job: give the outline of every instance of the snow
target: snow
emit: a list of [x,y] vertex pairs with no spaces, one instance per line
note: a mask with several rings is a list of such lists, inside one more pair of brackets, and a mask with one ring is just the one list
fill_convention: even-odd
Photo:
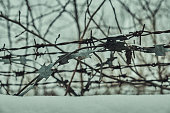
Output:
[[88,96],[78,97],[58,96],[36,96],[18,97],[14,96],[0,95],[0,113],[170,113],[170,95],[139,95],[141,96],[133,95],[117,95],[103,96],[105,95],[99,96]]

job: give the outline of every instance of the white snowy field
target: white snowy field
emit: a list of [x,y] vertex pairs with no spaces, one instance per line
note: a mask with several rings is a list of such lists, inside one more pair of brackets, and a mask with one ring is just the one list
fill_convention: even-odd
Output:
[[46,96],[42,96],[22,97],[8,96],[4,95],[0,95],[0,113],[170,113],[170,95],[143,95],[139,96],[135,95],[122,95],[102,96],[93,96],[75,97],[55,96],[50,96],[52,97]]

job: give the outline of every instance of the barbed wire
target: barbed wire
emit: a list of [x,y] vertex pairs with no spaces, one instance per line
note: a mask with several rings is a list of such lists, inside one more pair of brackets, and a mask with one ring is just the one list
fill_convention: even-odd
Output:
[[[169,78],[170,76],[166,74],[163,78],[147,80],[136,68],[149,67],[166,67],[170,65],[169,62],[160,63],[162,62],[152,63],[136,64],[134,63],[135,55],[135,51],[140,53],[151,54],[153,53],[157,56],[165,56],[170,50],[170,44],[156,44],[149,47],[145,47],[141,45],[142,38],[148,36],[162,34],[169,34],[170,30],[162,30],[153,31],[145,30],[145,24],[143,25],[142,30],[126,33],[128,34],[123,34],[117,18],[115,8],[110,0],[110,4],[113,10],[116,22],[118,29],[121,34],[113,36],[106,35],[106,34],[95,21],[93,18],[103,5],[105,2],[105,0],[97,7],[95,11],[91,14],[89,9],[91,2],[87,1],[87,8],[86,13],[90,17],[86,25],[85,21],[85,27],[80,37],[81,32],[80,27],[78,23],[78,15],[76,15],[75,21],[76,21],[79,33],[79,40],[72,41],[68,42],[60,42],[56,41],[61,37],[60,33],[53,44],[49,40],[45,39],[46,36],[49,32],[53,24],[61,15],[65,11],[67,6],[70,2],[70,0],[64,5],[62,5],[62,10],[53,10],[52,12],[56,11],[60,11],[56,17],[49,25],[43,37],[35,25],[34,21],[45,16],[49,15],[51,12],[45,14],[40,17],[34,18],[32,12],[30,5],[28,0],[26,0],[26,5],[30,13],[32,20],[31,22],[34,29],[35,30],[31,30],[21,22],[21,11],[19,11],[18,20],[12,19],[7,15],[1,12],[0,14],[0,18],[12,23],[22,28],[24,30],[15,36],[19,40],[21,35],[24,33],[29,33],[43,41],[43,43],[37,43],[35,39],[32,45],[27,45],[20,47],[11,47],[7,48],[5,43],[0,49],[0,53],[4,53],[5,54],[0,56],[0,62],[11,65],[21,65],[33,69],[33,71],[27,71],[26,69],[19,71],[14,70],[4,71],[0,71],[0,76],[7,77],[15,77],[16,79],[20,77],[24,78],[27,74],[31,77],[34,75],[39,74],[27,84],[19,83],[21,84],[4,83],[0,81],[1,85],[6,91],[9,95],[9,93],[5,86],[25,86],[14,95],[20,95],[27,87],[31,86],[54,84],[58,84],[63,86],[66,91],[65,96],[68,93],[76,96],[80,96],[73,90],[75,89],[71,87],[71,83],[85,83],[81,91],[81,95],[90,90],[90,87],[92,87],[92,84],[100,84],[98,85],[107,84],[113,84],[117,86],[121,86],[123,84],[128,84],[134,86],[139,86],[137,85],[146,86],[158,87],[162,89],[170,90],[170,85],[163,85],[166,84],[170,84]],[[92,32],[92,29],[90,36],[85,38],[85,34],[91,22],[92,20],[94,23],[105,37],[95,37]],[[49,66],[45,66],[45,62],[43,65],[37,62],[36,63],[37,57],[46,56],[44,55],[49,55],[50,58],[51,59],[50,55],[54,55],[58,57],[54,62],[50,62]],[[75,68],[71,70],[67,69],[58,69],[60,65],[65,65],[69,63],[69,60],[73,60],[77,61]],[[93,56],[97,58],[101,62],[94,64],[92,66],[82,60]],[[115,53],[120,53],[123,57],[121,58],[125,61],[125,65],[118,63],[120,65],[113,64],[114,59],[115,60],[119,58],[114,56]],[[84,74],[89,80],[73,80],[75,73]],[[104,71],[108,69],[120,70],[120,74],[112,75],[114,74],[105,74]],[[139,78],[132,77],[122,71],[124,69],[131,69]],[[103,62],[101,57],[97,53],[104,53],[109,52],[111,53],[108,59]],[[48,78],[50,75],[57,81],[51,82],[37,83],[44,78]],[[72,51],[66,51],[61,47],[66,46],[71,46],[74,45],[78,45],[78,50],[77,48]],[[31,49],[34,51],[31,53],[19,54],[15,54],[12,52],[23,50],[28,51],[26,50]],[[73,73],[70,81],[60,75],[64,73],[69,73]],[[132,44],[125,42],[135,38],[139,38],[139,44]],[[140,21],[125,5],[122,1],[121,3],[129,12],[135,18]],[[38,64],[42,67],[39,69],[30,65],[31,64],[27,62]],[[58,49],[54,52],[49,52],[47,48],[53,48],[51,47]],[[36,59],[26,59],[30,56],[34,56]],[[39,52],[42,47],[45,51],[43,52]],[[82,65],[80,69],[78,69],[78,65]],[[97,79],[99,80],[93,80],[93,78]],[[58,74],[58,77],[54,76]],[[50,68],[55,67],[52,69]]]

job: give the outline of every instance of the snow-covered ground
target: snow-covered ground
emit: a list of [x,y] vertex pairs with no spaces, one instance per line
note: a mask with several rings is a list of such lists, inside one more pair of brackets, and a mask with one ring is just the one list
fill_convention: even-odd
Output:
[[94,96],[74,97],[54,96],[48,97],[50,96],[42,96],[22,97],[8,96],[4,95],[0,95],[0,113],[170,113],[170,95],[144,95],[140,96],[134,95],[122,95],[102,96]]

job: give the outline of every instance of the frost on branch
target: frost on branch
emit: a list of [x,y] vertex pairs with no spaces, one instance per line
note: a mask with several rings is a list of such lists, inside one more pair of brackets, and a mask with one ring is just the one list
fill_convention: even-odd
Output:
[[84,59],[90,57],[90,54],[96,51],[92,50],[82,50],[77,53],[70,55],[74,58],[79,57],[80,59]]
[[24,56],[21,56],[19,60],[20,60],[21,64],[26,64],[27,60]]
[[164,45],[155,45],[154,51],[157,57],[158,56],[165,56],[166,48],[165,50]]
[[165,56],[165,53],[169,51],[170,51],[170,50],[166,49],[164,46],[164,44],[159,44],[161,45],[154,45],[154,47],[147,47],[149,48],[145,47],[144,49],[146,53],[155,53],[156,56]]
[[51,69],[53,67],[53,63],[52,63],[47,66],[45,66],[45,63],[38,71],[39,74],[40,72],[39,78],[40,76],[40,80],[41,79],[45,78],[47,80],[53,72]]
[[18,61],[22,64],[26,64],[27,61],[33,61],[29,59],[27,59],[23,56],[22,55],[19,59],[11,58],[4,58],[0,59],[0,62],[4,62],[4,64],[10,64],[11,62]]
[[73,59],[77,57],[81,60],[86,58],[90,57],[91,52],[92,53],[96,51],[94,50],[80,50],[79,52],[70,54],[71,53],[68,53],[64,55],[59,56],[59,65],[61,65],[69,63],[68,60]]
[[53,72],[51,69],[53,67],[53,63],[52,63],[47,66],[45,66],[45,63],[38,71],[38,73],[40,73],[37,78],[33,85],[29,85],[31,86],[24,91],[19,94],[19,96],[23,96],[29,91],[34,88],[35,85],[44,78],[47,80]]
[[10,64],[10,60],[8,59],[0,59],[0,62],[4,62],[4,64]]

